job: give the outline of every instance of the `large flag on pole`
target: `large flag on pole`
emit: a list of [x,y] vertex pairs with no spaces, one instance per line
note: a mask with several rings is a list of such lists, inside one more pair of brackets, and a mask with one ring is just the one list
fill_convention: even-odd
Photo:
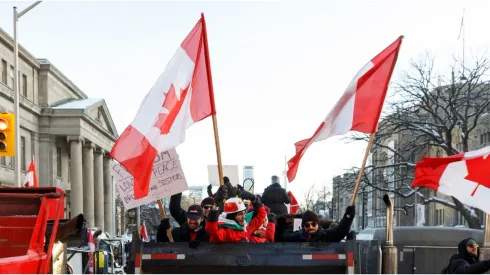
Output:
[[287,176],[290,183],[295,179],[299,164],[302,157],[308,147],[315,142],[321,141],[333,136],[345,134],[349,131],[356,131],[364,133],[375,133],[387,91],[389,82],[396,63],[399,50],[402,42],[403,36],[400,37],[365,65],[357,74],[348,86],[346,90],[340,99],[311,137],[295,143],[296,153],[288,162],[288,167]]
[[134,177],[134,195],[136,200],[148,195],[149,185],[154,161],[157,153],[174,148],[184,141],[186,129],[196,122],[216,113],[214,105],[214,96],[209,88],[208,64],[205,57],[206,53],[204,46],[206,42],[204,15],[195,26],[181,44],[163,72],[142,102],[134,120],[125,130],[117,140],[110,154],[116,160]]
[[490,173],[488,173],[490,166],[490,147],[486,147],[478,150],[442,158],[423,158],[420,162],[416,164],[415,174],[415,178],[411,186],[414,187],[424,187],[429,188],[449,196],[453,196],[463,203],[480,209],[490,214]]
[[24,187],[39,187],[38,179],[36,169],[34,158],[35,157],[33,157],[28,169],[26,173],[26,175],[24,183]]

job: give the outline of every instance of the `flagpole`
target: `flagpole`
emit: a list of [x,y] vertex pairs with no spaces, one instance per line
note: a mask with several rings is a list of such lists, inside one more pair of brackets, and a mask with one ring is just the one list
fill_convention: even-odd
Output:
[[366,162],[367,164],[367,159],[373,143],[375,135],[375,131],[374,133],[371,133],[370,136],[362,164],[357,180],[356,185],[355,185],[350,205],[354,205],[357,194],[362,178],[365,168]]
[[218,128],[216,114],[216,110],[214,94],[214,90],[213,86],[211,69],[209,52],[206,22],[204,17],[204,13],[201,13],[202,24],[203,32],[203,41],[205,53],[206,68],[207,72],[208,80],[208,86],[210,97],[210,101],[212,112],[212,117],[214,133],[216,150],[220,185],[224,184],[222,163],[220,146]]
[[[161,199],[158,199],[157,201],[160,211],[162,218],[162,219],[166,219],[166,213],[162,203]],[[174,241],[170,228],[167,228],[166,230],[168,238],[170,242],[174,242]]]

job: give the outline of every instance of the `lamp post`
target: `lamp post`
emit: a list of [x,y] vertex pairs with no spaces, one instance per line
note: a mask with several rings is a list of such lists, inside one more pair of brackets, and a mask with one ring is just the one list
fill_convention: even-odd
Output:
[[20,116],[19,97],[18,58],[18,49],[17,32],[17,28],[18,20],[29,11],[42,2],[43,1],[37,1],[28,7],[20,12],[17,11],[17,7],[13,7],[13,15],[14,37],[14,101],[15,125],[15,166],[14,182],[18,187],[22,187],[20,176],[21,167],[20,136]]

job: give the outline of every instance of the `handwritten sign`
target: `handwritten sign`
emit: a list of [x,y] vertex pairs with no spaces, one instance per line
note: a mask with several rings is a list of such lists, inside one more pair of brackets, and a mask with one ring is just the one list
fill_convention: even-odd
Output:
[[116,185],[118,189],[120,198],[126,209],[131,209],[138,206],[151,203],[157,200],[188,190],[188,187],[178,155],[175,149],[159,153],[155,159],[150,184],[150,188],[148,196],[137,200],[134,199],[134,179],[132,175],[123,168],[120,164],[116,164],[113,166],[112,173],[116,181]]

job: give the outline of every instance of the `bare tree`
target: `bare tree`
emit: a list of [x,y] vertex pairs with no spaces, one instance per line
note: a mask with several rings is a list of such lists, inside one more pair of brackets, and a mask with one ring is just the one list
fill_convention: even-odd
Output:
[[[421,199],[423,204],[434,203],[441,203],[462,213],[470,228],[480,228],[480,221],[473,208],[463,205],[457,198],[451,197],[451,201],[436,197],[434,192],[413,190],[410,186],[413,179],[413,170],[416,160],[429,153],[436,156],[452,155],[477,149],[472,146],[471,138],[481,138],[475,134],[481,124],[488,123],[488,116],[490,101],[490,83],[488,79],[490,68],[490,63],[486,56],[474,58],[471,67],[455,59],[448,76],[437,74],[434,68],[434,58],[428,54],[421,61],[411,61],[412,70],[403,73],[401,81],[394,86],[394,94],[391,102],[387,104],[388,110],[379,125],[373,147],[374,162],[371,168],[372,177],[365,176],[364,183],[370,185],[375,189],[387,192],[391,192],[400,197],[407,198],[417,193]],[[351,140],[368,140],[368,135],[355,134]],[[415,205],[406,203],[402,208],[406,210]]]
[[302,206],[301,204],[301,209],[302,207],[304,211],[309,210],[313,210],[312,208],[316,201],[317,197],[317,192],[315,188],[315,184],[312,184],[304,194],[304,200]]

